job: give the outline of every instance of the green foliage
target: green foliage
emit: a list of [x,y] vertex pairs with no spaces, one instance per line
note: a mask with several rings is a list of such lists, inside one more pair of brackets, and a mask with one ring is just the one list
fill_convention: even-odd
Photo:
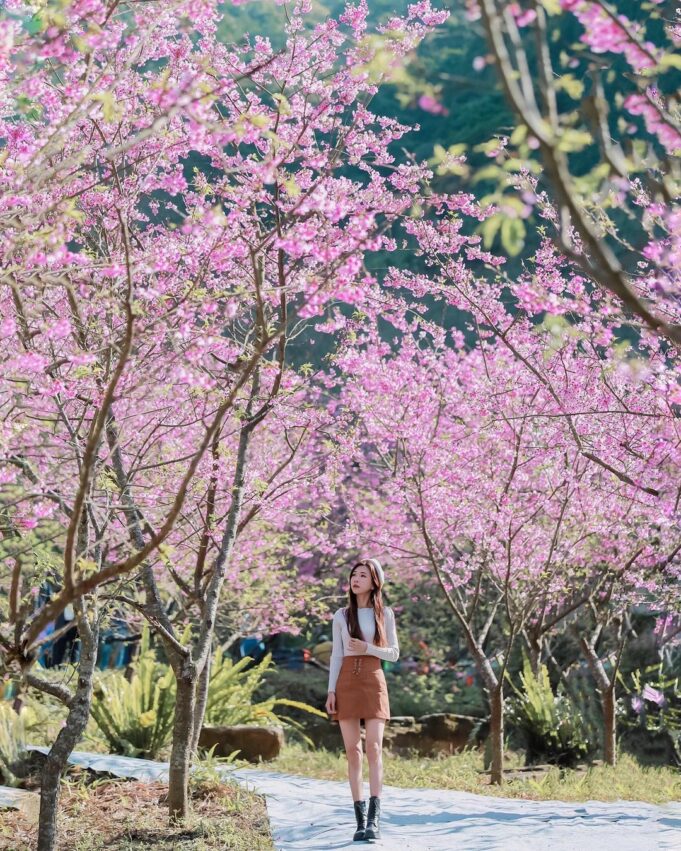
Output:
[[0,701],[0,776],[5,785],[16,786],[19,782],[20,767],[26,756],[26,748],[33,733],[44,725],[44,719],[32,706],[23,706],[17,713],[8,702]]
[[680,764],[681,762],[681,701],[680,676],[665,672],[665,664],[661,662],[631,672],[627,675],[618,674],[618,678],[628,696],[628,710],[619,719],[621,724],[626,727],[643,729],[652,734],[667,733],[676,752]]
[[197,794],[206,795],[217,792],[225,785],[224,767],[234,764],[240,751],[238,749],[233,751],[226,757],[214,757],[214,750],[218,746],[214,745],[210,750],[205,752],[194,764],[190,777],[190,787],[193,795]]
[[[319,708],[324,707],[327,695],[328,675],[326,671],[315,667],[307,666],[302,670],[293,670],[272,665],[265,674],[255,696],[257,700],[261,701],[279,694],[285,694],[291,699],[315,706]],[[305,719],[305,715],[294,710],[291,714],[299,720]]]
[[[169,743],[172,731],[176,693],[176,681],[170,665],[159,661],[150,645],[148,629],[144,629],[139,656],[132,665],[132,672],[129,679],[120,671],[101,672],[97,676],[91,711],[91,716],[111,752],[146,758],[156,758]],[[205,719],[206,724],[228,726],[243,724],[260,725],[272,724],[292,727],[305,738],[300,721],[276,713],[276,707],[284,706],[323,717],[327,715],[305,703],[273,696],[261,701],[254,701],[254,695],[271,663],[270,653],[260,663],[248,669],[253,660],[246,656],[235,664],[218,649],[213,656]]]
[[270,724],[279,725],[284,724],[296,730],[307,742],[311,741],[303,734],[303,724],[291,717],[278,714],[274,708],[278,706],[287,706],[303,712],[325,718],[327,714],[304,702],[272,696],[260,701],[254,701],[255,693],[261,686],[265,673],[270,669],[272,662],[271,654],[267,654],[259,663],[246,670],[247,666],[254,661],[249,657],[245,657],[234,664],[219,648],[214,655],[206,709],[205,722],[212,725],[228,725],[247,724],[266,725]]
[[395,716],[412,716],[417,718],[423,715],[443,712],[480,717],[485,716],[485,704],[482,690],[476,684],[458,687],[451,674],[434,674],[424,675],[411,672],[396,673],[386,672],[386,679],[390,696],[391,714]]
[[97,675],[91,710],[91,715],[112,752],[136,757],[153,758],[167,745],[171,734],[174,714],[176,683],[172,670],[168,665],[160,663],[150,646],[148,629],[144,629],[139,656],[133,664],[133,672],[129,681],[121,671],[104,672]]
[[526,757],[528,764],[541,761],[562,765],[574,765],[588,754],[590,749],[587,733],[580,716],[570,699],[563,693],[554,694],[546,666],[542,665],[538,674],[533,673],[529,660],[524,658],[522,671],[520,675],[521,689],[511,683],[516,696],[506,701],[506,716],[509,727],[522,737],[527,750]]
[[[428,714],[443,712],[482,717],[486,715],[485,700],[480,687],[474,682],[469,685],[452,671],[424,674],[407,671],[384,670],[390,698],[391,715],[396,716],[411,716],[418,717]],[[278,694],[285,694],[297,702],[323,708],[327,696],[328,672],[314,667],[307,667],[302,671],[294,671],[283,668],[272,667],[266,674],[256,696],[260,700]],[[311,717],[292,709],[291,713],[305,728],[305,721]],[[404,631],[404,647],[408,647],[407,627]],[[327,715],[323,711],[322,716],[327,719]]]
[[[27,745],[51,745],[59,731],[67,712],[66,707],[56,699],[40,692],[20,695],[21,707],[17,712],[9,701],[17,697],[11,682],[5,686],[4,695],[0,691],[0,781],[8,785],[15,785],[24,775]],[[40,673],[47,679],[59,680],[73,672],[70,665],[62,668]]]

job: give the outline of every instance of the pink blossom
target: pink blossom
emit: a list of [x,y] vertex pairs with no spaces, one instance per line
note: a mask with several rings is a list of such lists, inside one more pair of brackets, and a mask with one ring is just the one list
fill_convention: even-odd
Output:
[[448,114],[448,110],[438,101],[430,95],[423,94],[418,97],[418,106],[422,109],[433,114]]
[[645,684],[642,694],[643,699],[648,700],[660,706],[664,706],[666,703],[666,699],[663,693],[648,684]]

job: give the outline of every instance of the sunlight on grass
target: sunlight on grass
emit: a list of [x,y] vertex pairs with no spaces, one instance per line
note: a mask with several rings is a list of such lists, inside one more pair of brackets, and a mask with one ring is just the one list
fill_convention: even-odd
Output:
[[[602,801],[633,800],[659,804],[681,799],[681,773],[670,767],[643,767],[629,755],[622,755],[617,766],[594,766],[585,771],[554,768],[538,779],[510,779],[502,787],[491,786],[487,775],[483,773],[482,753],[476,751],[467,751],[458,754],[436,758],[404,758],[384,752],[384,781],[386,785],[410,788],[439,788],[520,799],[577,801],[596,800]],[[313,751],[294,743],[285,746],[280,756],[266,766],[271,770],[304,775],[321,779],[345,780],[347,776],[345,756],[321,749]],[[519,754],[511,754],[507,764],[508,769],[521,766]],[[368,778],[368,768],[365,760],[364,776]]]

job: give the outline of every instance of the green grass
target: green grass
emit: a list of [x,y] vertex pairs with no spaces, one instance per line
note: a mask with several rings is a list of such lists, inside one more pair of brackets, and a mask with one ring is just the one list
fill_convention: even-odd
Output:
[[[492,786],[483,770],[482,753],[473,750],[439,758],[401,757],[383,751],[384,784],[407,788],[440,788],[518,799],[575,801],[597,800],[601,801],[632,800],[659,804],[681,799],[681,773],[673,768],[642,766],[629,755],[622,755],[616,767],[596,765],[585,771],[554,768],[538,779],[509,779],[501,786]],[[347,764],[344,755],[320,749],[312,751],[299,744],[288,744],[276,760],[267,764],[268,769],[323,779],[344,780],[347,776]],[[520,768],[521,760],[519,754],[510,754],[506,764],[509,769]],[[368,778],[368,768],[365,760],[364,777]]]

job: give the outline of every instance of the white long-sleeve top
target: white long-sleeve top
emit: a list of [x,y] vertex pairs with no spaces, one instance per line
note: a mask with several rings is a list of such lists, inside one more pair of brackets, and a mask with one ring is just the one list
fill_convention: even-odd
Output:
[[338,609],[333,616],[333,641],[330,665],[328,691],[334,691],[344,656],[371,655],[387,661],[394,662],[399,659],[399,647],[393,609],[385,607],[385,623],[388,646],[380,647],[372,644],[375,633],[375,619],[373,607],[358,607],[358,618],[361,633],[368,646],[365,654],[349,651],[348,646],[350,636],[344,608]]

